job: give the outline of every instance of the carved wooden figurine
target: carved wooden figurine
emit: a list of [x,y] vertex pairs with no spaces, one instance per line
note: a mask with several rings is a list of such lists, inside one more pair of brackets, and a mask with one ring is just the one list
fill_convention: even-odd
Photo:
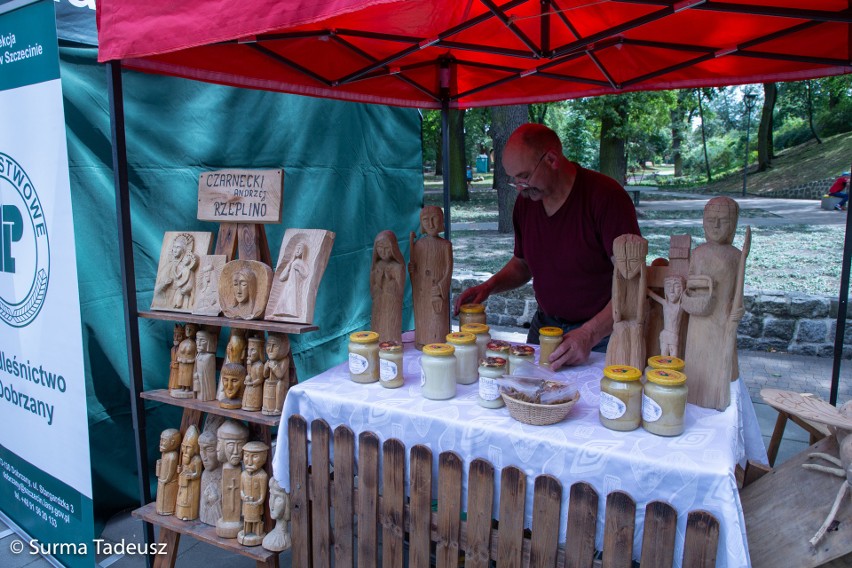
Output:
[[227,259],[226,255],[203,255],[196,275],[196,300],[192,313],[200,315],[217,316],[222,312],[219,299],[219,280]]
[[225,264],[219,282],[219,300],[225,317],[249,320],[260,318],[264,311],[269,293],[272,276],[272,269],[264,262],[249,260],[235,260]]
[[287,229],[283,239],[265,316],[266,320],[308,323],[312,324],[317,292],[331,252],[335,236],[334,232],[315,229]]
[[289,495],[283,490],[274,478],[269,478],[269,492],[270,514],[275,521],[275,527],[263,538],[262,545],[264,549],[275,552],[280,552],[291,548],[291,538],[287,526],[291,516]]
[[242,405],[242,393],[246,376],[246,370],[245,366],[235,363],[225,363],[222,368],[221,373],[221,381],[225,397],[224,399],[219,401],[219,407],[227,409],[239,409]]
[[281,414],[289,385],[290,347],[289,339],[285,334],[269,333],[266,342],[266,351],[268,359],[264,366],[264,378],[262,414],[276,416]]
[[405,285],[405,262],[395,235],[392,231],[386,230],[378,234],[374,242],[373,257],[370,278],[370,288],[372,300],[371,330],[377,332],[381,341],[401,341],[402,325],[402,308]]
[[173,346],[170,352],[170,367],[168,387],[170,391],[178,389],[178,372],[179,366],[177,358],[180,344],[185,337],[184,332],[184,327],[180,324],[175,324],[173,331]]
[[241,461],[243,448],[248,441],[249,433],[248,428],[241,423],[233,420],[227,420],[217,431],[217,439],[219,454],[219,459],[222,464],[222,483],[221,487],[222,503],[222,515],[216,523],[216,534],[222,538],[236,538],[242,528],[241,517]]
[[216,369],[215,340],[216,336],[213,332],[201,329],[196,334],[196,346],[197,350],[194,373],[193,389],[195,393],[195,398],[201,401],[213,401],[216,397]]
[[173,515],[175,511],[178,486],[178,449],[181,441],[180,432],[176,429],[166,429],[161,433],[160,444],[161,457],[156,463],[156,472],[158,483],[155,508],[158,515]]
[[685,372],[689,380],[688,402],[707,408],[726,409],[730,402],[730,382],[739,376],[736,343],[736,331],[744,312],[742,296],[745,266],[751,239],[750,228],[747,228],[742,252],[732,245],[738,217],[738,203],[729,197],[715,197],[705,205],[703,225],[707,242],[695,248],[692,252],[687,282],[682,302],[683,308],[690,315],[685,354]]
[[206,430],[198,437],[200,457],[204,468],[201,476],[199,520],[208,525],[215,526],[222,513],[221,494],[221,487],[222,469],[218,458],[217,441],[214,429]]
[[613,275],[612,309],[613,313],[613,329],[607,349],[606,365],[627,365],[642,369],[646,366],[644,326],[647,309],[646,290],[646,269],[645,260],[648,248],[648,241],[638,235],[626,234],[618,237],[614,240],[613,247],[615,262],[615,269]]
[[193,323],[187,323],[185,327],[185,337],[181,342],[178,349],[177,358],[178,367],[177,388],[170,391],[170,395],[175,398],[193,398],[195,395],[193,389],[193,384],[197,351],[196,341],[195,338],[197,329],[197,325]]
[[189,313],[193,310],[196,296],[196,272],[199,266],[200,256],[209,254],[212,241],[212,232],[166,232],[161,250],[151,309],[185,312]]
[[[231,328],[231,334],[226,349],[226,354],[225,363],[233,363],[245,366],[247,344],[245,336],[246,332],[245,329]],[[220,381],[217,392],[217,400],[221,401],[226,399],[223,388],[224,384]]]
[[199,455],[198,430],[193,424],[187,428],[181,447],[181,463],[178,469],[179,473],[176,511],[175,516],[182,520],[194,520],[199,517],[202,465],[202,461]]
[[266,444],[258,441],[246,443],[243,449],[243,460],[244,470],[241,476],[241,486],[243,529],[238,534],[237,539],[239,543],[245,546],[257,546],[261,544],[265,535],[263,519],[264,506],[266,499],[268,480],[268,475],[263,467],[266,462],[269,448]]
[[663,328],[659,335],[660,354],[664,356],[679,357],[679,334],[683,313],[681,304],[684,286],[684,279],[679,276],[670,276],[664,280],[664,297],[659,296],[649,288],[647,295],[662,306],[663,314]]
[[426,235],[415,241],[416,236],[413,231],[410,235],[410,250],[411,260],[408,267],[411,275],[415,323],[415,345],[418,350],[428,343],[443,342],[450,330],[449,309],[449,295],[453,264],[452,244],[437,235],[444,230],[443,211],[434,205],[422,208],[420,216],[421,232]]
[[250,337],[248,340],[248,349],[247,374],[245,379],[242,403],[242,409],[248,411],[258,411],[262,410],[263,394],[264,372],[264,362],[263,358],[264,348],[264,341],[263,337]]

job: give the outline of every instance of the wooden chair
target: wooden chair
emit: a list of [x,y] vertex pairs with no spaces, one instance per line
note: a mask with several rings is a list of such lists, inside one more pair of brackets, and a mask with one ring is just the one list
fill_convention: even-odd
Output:
[[[595,538],[599,496],[589,484],[580,482],[570,486],[567,543],[559,544],[562,486],[557,479],[547,474],[535,477],[532,529],[524,530],[524,506],[527,476],[515,466],[496,471],[486,460],[474,459],[468,469],[468,500],[465,512],[462,506],[463,462],[453,451],[439,454],[437,512],[432,512],[432,451],[423,444],[411,448],[408,475],[409,492],[407,497],[405,446],[392,438],[381,445],[372,431],[359,434],[356,470],[354,432],[342,425],[332,432],[325,421],[315,419],[310,426],[310,465],[308,459],[308,423],[298,414],[288,420],[290,463],[292,562],[295,567],[353,566],[356,556],[358,566],[403,566],[406,553],[410,567],[458,567],[462,556],[465,568],[486,568],[493,560],[502,568],[586,567],[631,568],[636,505],[627,493],[615,491],[606,496],[604,543],[601,560],[596,561]],[[677,513],[668,503],[656,501],[646,505],[641,564],[644,568],[673,566]],[[715,567],[719,533],[719,521],[706,511],[691,511],[688,516],[683,555],[683,567]],[[492,521],[495,476],[501,479],[499,521]],[[333,440],[333,474],[329,452]]]

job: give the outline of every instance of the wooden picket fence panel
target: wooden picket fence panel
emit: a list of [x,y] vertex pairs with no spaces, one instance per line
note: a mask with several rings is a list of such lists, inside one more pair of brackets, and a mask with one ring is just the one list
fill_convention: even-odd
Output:
[[[291,500],[292,566],[299,568],[353,567],[356,557],[358,568],[402,567],[406,553],[410,568],[457,568],[463,555],[465,568],[488,568],[493,560],[501,568],[631,568],[636,505],[627,493],[615,491],[606,496],[603,557],[595,559],[595,534],[599,496],[589,484],[580,481],[570,487],[566,543],[559,545],[562,484],[551,475],[539,475],[534,481],[532,529],[524,531],[524,510],[527,479],[523,471],[510,465],[498,473],[486,460],[474,459],[468,469],[468,502],[466,520],[462,520],[462,461],[453,451],[439,454],[438,495],[432,495],[432,451],[421,444],[410,449],[409,496],[405,495],[405,446],[393,438],[381,445],[373,432],[362,432],[358,439],[357,470],[354,433],[346,426],[339,426],[332,432],[325,420],[312,421],[309,467],[307,422],[296,414],[288,422]],[[669,567],[673,565],[677,513],[669,504],[655,500],[646,506],[641,568]],[[707,511],[694,510],[688,514],[682,566],[693,568],[715,567],[720,522]],[[499,523],[492,522],[495,476],[501,475]],[[333,474],[329,455],[332,438],[334,454]],[[432,511],[432,497],[438,500],[437,514]]]

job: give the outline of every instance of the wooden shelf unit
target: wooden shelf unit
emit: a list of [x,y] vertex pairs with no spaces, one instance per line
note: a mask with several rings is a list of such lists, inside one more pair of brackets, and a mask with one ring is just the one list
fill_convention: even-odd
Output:
[[197,315],[187,313],[163,311],[141,311],[137,313],[140,318],[187,323],[194,323],[207,326],[224,327],[289,334],[301,334],[319,329],[317,325],[309,324],[290,323],[262,320],[246,320]]
[[205,413],[218,415],[237,420],[244,421],[268,427],[277,427],[280,422],[280,415],[276,416],[264,415],[260,411],[254,412],[245,411],[240,409],[227,409],[220,407],[217,400],[209,401],[200,401],[196,399],[185,399],[175,398],[170,395],[168,389],[159,389],[140,393],[140,396],[144,399],[150,400],[194,410]]

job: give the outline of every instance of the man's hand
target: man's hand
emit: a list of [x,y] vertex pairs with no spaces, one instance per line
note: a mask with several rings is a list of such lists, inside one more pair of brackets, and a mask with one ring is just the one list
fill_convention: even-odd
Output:
[[594,345],[591,333],[582,327],[564,333],[562,343],[554,350],[549,359],[551,363],[551,369],[555,371],[564,366],[576,365],[586,362]]
[[472,303],[481,304],[490,296],[491,290],[487,282],[483,283],[465,290],[455,298],[454,307],[454,315],[458,315],[461,304]]

